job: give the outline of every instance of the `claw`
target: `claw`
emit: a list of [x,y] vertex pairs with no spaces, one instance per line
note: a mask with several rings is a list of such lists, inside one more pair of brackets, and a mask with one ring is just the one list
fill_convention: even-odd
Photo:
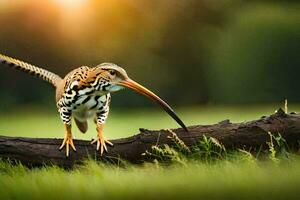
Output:
[[104,139],[103,134],[103,130],[104,124],[97,123],[97,127],[96,129],[97,131],[97,135],[96,139],[95,139],[90,143],[93,144],[97,142],[96,150],[99,151],[100,148],[100,155],[102,156],[105,149],[106,153],[108,151],[107,148],[106,144],[111,145],[109,146],[113,146],[113,144],[109,141]]
[[74,145],[72,137],[70,137],[66,136],[64,139],[62,144],[59,149],[61,150],[61,148],[62,150],[65,145],[66,147],[66,155],[68,158],[69,154],[69,146],[71,146],[71,147],[75,152],[76,150],[75,145]]
[[[76,151],[75,144],[74,146],[72,135],[70,132],[67,132],[65,135],[64,139],[61,146],[60,146],[59,150],[63,149],[64,146],[66,146],[66,157],[70,156],[69,155],[69,148],[70,150],[69,146],[71,146],[71,148],[75,151]],[[67,131],[69,131],[68,127],[67,126]]]
[[106,144],[109,144],[110,146],[114,146],[113,145],[110,141],[106,140],[103,139],[103,137],[99,137],[99,136],[98,134],[97,138],[92,141],[91,144],[93,144],[97,142],[97,146],[96,148],[98,152],[100,148],[100,155],[102,156],[105,149],[105,152],[107,152],[107,148]]

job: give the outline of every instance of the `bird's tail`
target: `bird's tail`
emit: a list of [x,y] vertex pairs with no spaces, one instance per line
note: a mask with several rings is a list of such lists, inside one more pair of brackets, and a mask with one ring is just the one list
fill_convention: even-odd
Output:
[[0,63],[5,64],[10,67],[18,70],[23,71],[31,75],[35,76],[44,80],[50,83],[54,86],[57,87],[58,85],[62,80],[62,78],[56,74],[49,71],[32,65],[13,58],[0,54]]

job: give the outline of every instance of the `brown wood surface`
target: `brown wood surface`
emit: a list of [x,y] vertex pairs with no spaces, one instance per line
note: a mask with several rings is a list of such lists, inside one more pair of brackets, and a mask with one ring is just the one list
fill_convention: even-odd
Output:
[[[90,141],[74,140],[77,150],[76,152],[70,151],[70,156],[66,158],[64,150],[60,151],[58,149],[63,139],[33,138],[27,138],[0,136],[0,157],[5,159],[16,160],[28,166],[40,166],[46,164],[54,164],[65,167],[70,167],[80,162],[89,157],[93,159],[117,162],[118,158],[126,160],[133,163],[140,163],[146,158],[142,155],[146,150],[150,150],[153,145],[160,144],[172,144],[172,140],[167,137],[171,134],[166,130],[151,131],[153,130],[140,129],[140,133],[130,137],[110,141],[114,143],[114,147],[108,147],[108,152],[101,157],[97,151],[95,145],[91,145]],[[267,117],[263,117],[257,120],[241,123],[231,123],[228,119],[217,124],[211,125],[197,125],[188,127],[189,132],[186,132],[182,129],[172,129],[187,146],[191,146],[200,141],[204,135],[218,139],[227,149],[240,148],[248,149],[263,148],[267,148],[266,144],[270,139],[268,132],[275,134],[280,133],[291,148],[297,148],[300,140],[300,115],[294,113],[285,114],[280,108],[277,113]]]

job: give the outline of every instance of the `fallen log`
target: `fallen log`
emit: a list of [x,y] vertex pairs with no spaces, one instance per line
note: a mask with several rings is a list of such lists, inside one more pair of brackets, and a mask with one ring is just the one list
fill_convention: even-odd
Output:
[[[149,151],[153,145],[158,145],[165,144],[172,145],[172,140],[167,136],[170,136],[170,132],[166,130],[159,130],[155,131],[143,129],[140,129],[140,133],[130,137],[121,139],[111,140],[115,145],[112,147],[108,147],[108,152],[101,157],[97,151],[95,145],[91,145],[90,141],[78,140],[74,140],[77,150],[76,152],[70,151],[70,157],[65,157],[65,151],[59,151],[58,148],[63,139],[33,138],[27,138],[0,136],[0,157],[3,159],[16,160],[27,166],[39,166],[47,164],[52,164],[66,167],[70,167],[77,163],[79,163],[88,158],[116,162],[121,159],[134,163],[139,163],[146,159],[142,154],[148,150]],[[267,148],[267,143],[270,139],[268,132],[275,133],[280,133],[290,148],[298,148],[300,137],[300,115],[295,113],[286,114],[281,108],[274,114],[254,121],[239,123],[232,123],[228,120],[223,121],[213,125],[197,125],[188,127],[189,133],[180,128],[176,129],[172,129],[183,142],[190,147],[194,145],[200,141],[204,135],[208,137],[214,137],[228,149],[241,148],[246,149]]]

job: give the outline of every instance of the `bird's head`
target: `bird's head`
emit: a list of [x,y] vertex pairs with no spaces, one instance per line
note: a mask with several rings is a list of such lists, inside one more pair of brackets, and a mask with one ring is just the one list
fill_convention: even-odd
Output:
[[129,78],[125,70],[122,68],[112,63],[103,63],[95,67],[102,71],[101,75],[102,79],[103,82],[104,80],[106,85],[105,89],[109,92],[115,92],[120,90],[124,88],[125,87],[134,90],[134,91],[143,95],[147,97],[153,101],[158,103],[184,130],[188,131],[185,125],[168,104],[155,94],[151,91],[138,83]]

